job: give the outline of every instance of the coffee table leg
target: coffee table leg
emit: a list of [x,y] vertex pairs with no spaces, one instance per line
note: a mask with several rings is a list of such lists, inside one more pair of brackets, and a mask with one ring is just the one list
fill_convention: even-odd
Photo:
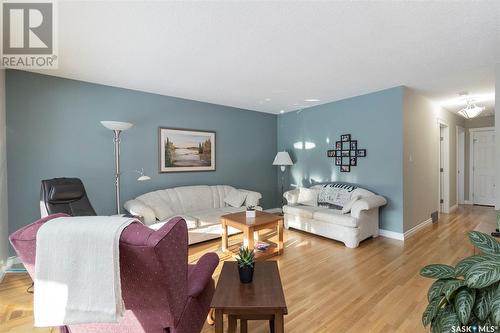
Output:
[[246,240],[246,242],[245,246],[247,246],[249,250],[254,250],[254,232],[251,230],[245,230],[244,235],[244,244]]
[[247,333],[248,331],[248,324],[246,319],[240,319],[240,333]]
[[280,254],[280,256],[283,252],[283,231],[284,225],[283,220],[279,220],[278,223],[277,229],[278,237],[278,254]]
[[227,250],[228,244],[228,230],[227,223],[226,225],[224,218],[222,221],[222,250],[223,252]]
[[274,319],[270,319],[272,320],[269,320],[269,325],[270,333],[274,333],[275,331],[274,327],[275,323]]
[[274,333],[284,333],[284,322],[283,313],[281,312],[277,312],[274,317]]
[[235,315],[228,315],[228,333],[236,333],[236,322],[237,320]]
[[223,311],[219,309],[215,309],[215,332],[218,333],[223,333]]

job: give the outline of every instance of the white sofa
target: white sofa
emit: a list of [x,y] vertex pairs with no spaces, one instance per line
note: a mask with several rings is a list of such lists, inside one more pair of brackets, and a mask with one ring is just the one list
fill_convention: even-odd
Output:
[[[241,189],[236,190],[244,194],[245,198],[243,203],[238,207],[229,206],[224,200],[234,188],[226,185],[216,185],[212,186],[202,185],[197,186],[188,186],[178,187],[155,191],[144,194],[132,200],[127,201],[124,206],[126,210],[132,214],[143,217],[143,222],[151,228],[158,229],[173,217],[178,216],[182,216],[186,221],[188,226],[189,240],[189,244],[193,244],[204,241],[221,237],[222,228],[221,226],[220,217],[226,214],[245,211],[247,206],[254,206],[259,209],[259,201],[262,197],[260,193]],[[228,233],[233,234],[240,231],[232,228],[228,228]]]
[[[379,208],[387,203],[385,198],[367,190],[360,188],[356,188],[348,193],[344,201],[349,205],[350,209],[346,206],[334,209],[320,206],[317,202],[315,206],[313,200],[309,200],[305,205],[299,203],[300,188],[283,193],[288,204],[283,207],[285,227],[297,229],[343,242],[348,248],[356,248],[362,240],[371,237],[377,237],[379,228]],[[309,189],[320,191],[323,185],[315,185]],[[344,212],[340,209],[344,207]]]

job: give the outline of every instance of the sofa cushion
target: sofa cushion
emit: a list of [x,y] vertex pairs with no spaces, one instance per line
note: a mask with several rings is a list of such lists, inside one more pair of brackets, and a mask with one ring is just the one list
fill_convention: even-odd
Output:
[[247,193],[239,191],[235,189],[233,189],[228,193],[224,199],[224,202],[233,207],[241,207],[243,203],[244,203],[247,196]]
[[313,214],[316,212],[326,210],[327,208],[320,207],[316,207],[300,205],[286,205],[284,206],[283,207],[283,212],[287,214],[300,216],[302,217],[309,218],[313,218]]
[[156,223],[148,225],[148,227],[154,230],[158,230],[159,229],[166,223],[177,216],[179,216],[183,218],[186,222],[188,230],[196,229],[198,226],[198,219],[194,217],[187,215],[175,215],[169,218],[168,218]]
[[334,224],[354,228],[359,226],[359,221],[355,218],[350,215],[346,214],[342,214],[342,210],[326,209],[324,210],[318,211],[313,214],[313,219]]
[[362,197],[359,195],[352,195],[350,200],[342,207],[342,213],[345,214],[350,212],[353,204]]
[[162,198],[160,191],[153,191],[155,192],[150,192],[137,197],[137,201],[138,200],[143,203],[149,207],[154,211],[155,215],[159,220],[163,220],[170,217],[176,213],[176,212],[171,209],[167,201]]
[[298,198],[296,203],[309,206],[314,206],[312,207],[318,206],[318,196],[319,190],[312,188],[300,188]]
[[339,183],[333,183],[329,184],[319,185],[319,190],[318,201],[319,205],[331,205],[335,208],[338,206],[343,207],[345,203],[349,201],[351,197],[352,193],[357,187],[351,185]]

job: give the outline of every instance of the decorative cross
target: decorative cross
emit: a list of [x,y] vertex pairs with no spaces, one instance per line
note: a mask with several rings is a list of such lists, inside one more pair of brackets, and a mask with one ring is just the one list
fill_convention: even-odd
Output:
[[335,159],[335,165],[340,167],[340,172],[350,172],[351,166],[357,166],[357,158],[362,157],[366,157],[366,149],[358,149],[358,145],[357,140],[351,140],[351,134],[345,134],[340,136],[340,141],[336,141],[335,149],[327,151],[327,156]]

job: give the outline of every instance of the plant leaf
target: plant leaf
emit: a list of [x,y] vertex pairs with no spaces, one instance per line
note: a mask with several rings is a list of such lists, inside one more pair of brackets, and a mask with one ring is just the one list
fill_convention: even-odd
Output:
[[500,285],[499,283],[491,299],[490,304],[491,317],[494,324],[498,326],[500,326]]
[[441,295],[442,294],[442,290],[444,285],[447,280],[443,279],[438,279],[440,280],[436,280],[431,286],[428,291],[427,297],[429,302],[433,300],[436,297]]
[[464,259],[459,262],[458,263],[455,268],[455,275],[458,276],[464,276],[467,271],[475,264],[481,262],[483,262],[489,260],[499,260],[493,256],[489,255],[475,255],[477,256],[472,256],[464,258]]
[[449,281],[446,281],[444,287],[443,285],[442,292],[444,293],[447,300],[450,301],[450,296],[459,288],[466,285],[465,281],[461,280],[448,280]]
[[435,278],[442,279],[451,278],[455,277],[455,272],[454,268],[448,265],[440,264],[432,264],[426,266],[421,269],[420,274],[422,276],[429,278]]
[[474,304],[476,293],[475,289],[464,287],[466,288],[460,288],[455,298],[454,303],[455,311],[457,314],[458,318],[462,324],[466,325],[469,321],[472,310]]
[[493,255],[500,256],[500,243],[494,238],[486,234],[477,231],[469,232],[469,238],[472,243],[473,244],[484,253]]
[[456,313],[454,312],[452,307],[447,307],[439,317],[439,320],[440,332],[452,332],[452,327],[456,327],[460,326],[460,322]]
[[438,297],[429,302],[429,303],[424,312],[422,316],[422,322],[424,326],[424,327],[430,324],[435,317],[439,308],[439,304],[441,300],[442,299]]
[[469,287],[476,288],[483,288],[491,285],[496,282],[500,280],[500,260],[496,261],[487,260],[489,261],[480,262],[473,265],[470,270],[467,271],[465,275],[465,279]]
[[473,309],[474,313],[480,321],[484,321],[487,317],[490,311],[489,306],[489,298],[490,292],[486,289],[479,289],[476,295],[476,300]]

